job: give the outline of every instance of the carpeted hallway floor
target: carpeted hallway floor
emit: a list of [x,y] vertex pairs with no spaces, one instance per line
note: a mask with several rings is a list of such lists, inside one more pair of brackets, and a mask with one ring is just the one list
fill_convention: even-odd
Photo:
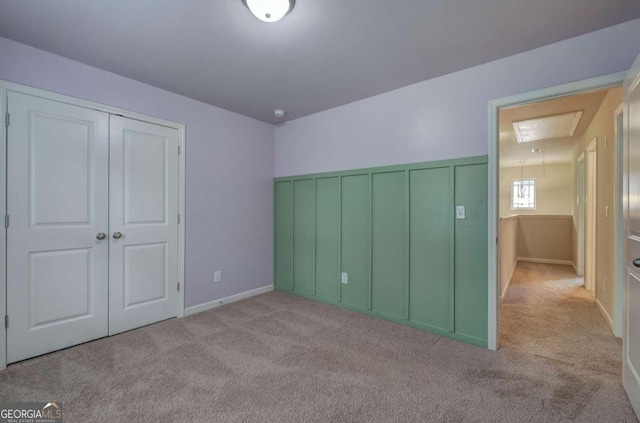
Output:
[[[494,352],[367,316],[280,293],[273,292],[182,319],[168,321],[15,364],[0,374],[0,401],[62,401],[66,422],[381,422],[627,422],[636,421],[615,368],[615,340],[609,365],[592,367],[587,360],[573,362],[556,355],[520,350],[530,347],[512,331],[517,323],[505,325],[506,348]],[[503,312],[505,319],[517,314],[519,283],[515,282]]]

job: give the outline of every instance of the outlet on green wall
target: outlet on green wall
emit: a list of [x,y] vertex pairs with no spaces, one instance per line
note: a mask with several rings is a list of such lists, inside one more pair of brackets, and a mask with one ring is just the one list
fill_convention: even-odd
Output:
[[[276,289],[376,316],[485,347],[487,340],[487,157],[473,158],[309,175],[275,179],[274,196],[274,283]],[[465,220],[455,220],[455,205],[463,205],[466,209]],[[348,273],[348,284],[341,283],[341,272]]]

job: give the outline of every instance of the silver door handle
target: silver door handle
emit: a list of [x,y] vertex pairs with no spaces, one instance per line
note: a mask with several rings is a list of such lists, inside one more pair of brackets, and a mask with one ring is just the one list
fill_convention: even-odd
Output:
[[123,235],[119,232],[114,232],[113,235],[112,235],[114,239],[120,239],[122,236]]
[[98,234],[97,232],[96,239],[100,240],[104,240],[106,238],[106,234],[102,232],[99,232]]

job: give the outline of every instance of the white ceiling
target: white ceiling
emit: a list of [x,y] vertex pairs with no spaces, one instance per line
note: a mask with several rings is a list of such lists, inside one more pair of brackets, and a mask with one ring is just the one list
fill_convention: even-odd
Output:
[[298,0],[294,10],[280,22],[272,24],[260,22],[244,7],[241,0],[0,0],[0,36],[11,39],[267,122],[280,122],[271,114],[274,108],[286,109],[290,120],[414,83],[640,17],[640,2],[636,0],[401,0]]
[[[543,157],[542,151],[534,153],[532,149],[539,149],[544,150],[544,157],[545,163],[569,163],[573,153],[582,136],[594,117],[607,93],[607,89],[595,92],[558,98],[500,110],[499,117],[499,143],[500,167],[520,166],[520,161],[525,161],[525,166],[541,164]],[[577,111],[584,111],[573,136],[564,137],[524,143],[517,143],[516,137],[512,123],[518,121],[566,113]]]

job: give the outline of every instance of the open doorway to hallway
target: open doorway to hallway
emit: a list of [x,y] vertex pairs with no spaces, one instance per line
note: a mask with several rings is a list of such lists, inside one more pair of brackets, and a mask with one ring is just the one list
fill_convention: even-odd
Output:
[[526,351],[545,357],[569,362],[577,365],[591,363],[591,367],[619,374],[621,366],[621,342],[614,337],[617,308],[614,252],[617,202],[621,200],[616,189],[616,171],[619,158],[615,124],[615,114],[622,101],[622,87],[614,87],[505,108],[499,111],[499,214],[498,271],[500,300],[499,333],[500,346]]

